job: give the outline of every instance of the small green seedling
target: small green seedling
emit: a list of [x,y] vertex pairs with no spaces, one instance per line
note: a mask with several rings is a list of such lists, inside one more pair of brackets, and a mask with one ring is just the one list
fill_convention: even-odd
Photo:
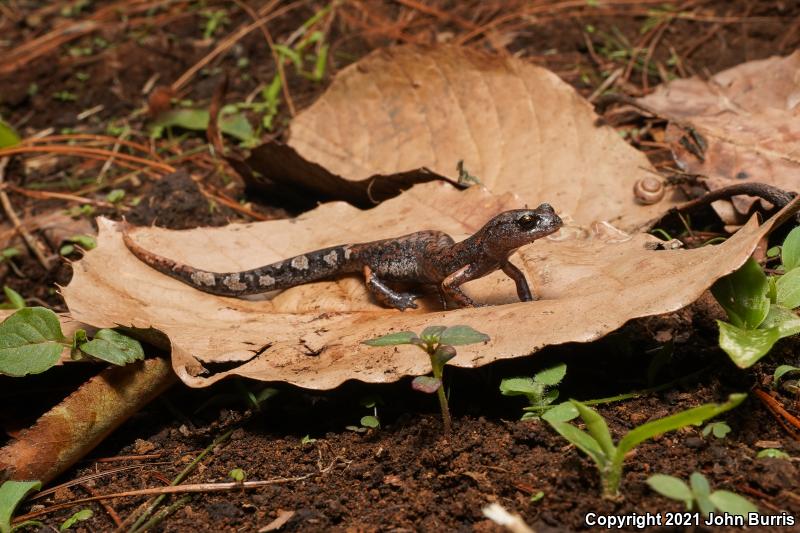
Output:
[[206,9],[199,12],[206,20],[203,32],[203,39],[210,39],[215,33],[217,29],[230,23],[230,19],[228,18],[226,10],[222,9],[216,10]]
[[[156,139],[162,137],[166,131],[170,131],[174,128],[186,130],[203,132],[207,130],[210,119],[210,115],[208,109],[186,108],[169,110],[163,113],[151,124],[150,137]],[[247,144],[253,144],[259,140],[247,118],[240,110],[238,106],[226,105],[220,111],[218,121],[219,130],[223,133]]]
[[522,377],[503,379],[500,385],[500,392],[506,396],[515,396],[524,395],[531,405],[522,409],[527,412],[522,416],[522,420],[538,419],[554,406],[550,405],[559,397],[559,391],[555,388],[563,380],[567,368],[565,363],[537,372],[533,377]]
[[233,468],[229,473],[229,478],[236,482],[240,483],[245,481],[247,476],[244,470],[240,468]]
[[76,219],[81,217],[85,217],[89,218],[93,217],[95,213],[95,207],[89,204],[85,204],[80,206],[74,206],[64,211],[67,215],[71,217]]
[[724,490],[711,491],[708,480],[701,473],[695,472],[690,475],[689,485],[677,477],[660,474],[652,475],[646,482],[653,490],[666,497],[675,500],[684,502],[688,511],[696,507],[702,514],[706,516],[715,511],[734,515],[745,516],[749,513],[758,511],[757,507],[748,500],[736,493]]
[[246,409],[251,409],[256,411],[260,411],[264,403],[271,398],[279,393],[278,389],[270,387],[265,387],[255,390],[251,390],[243,380],[238,379],[233,381],[233,386],[236,392],[215,394],[197,407],[194,413],[198,413],[212,406],[227,405],[236,403],[240,403]]
[[765,458],[769,458],[789,460],[791,459],[791,456],[785,452],[774,448],[767,448],[762,450],[757,453],[756,458],[760,459]]
[[20,294],[9,287],[4,285],[3,288],[3,292],[5,296],[5,302],[0,305],[0,309],[20,309],[25,308],[26,304],[25,300]]
[[447,397],[443,385],[443,370],[446,363],[456,356],[456,350],[453,346],[472,344],[489,341],[489,336],[465,325],[450,326],[430,326],[424,329],[419,336],[409,331],[394,333],[363,342],[371,346],[386,346],[410,344],[418,347],[427,353],[431,362],[433,376],[419,376],[412,381],[412,387],[416,390],[430,394],[437,393],[439,400],[445,432],[450,433],[452,426]]
[[40,490],[42,484],[38,481],[4,481],[0,487],[0,533],[10,533],[15,530],[23,527],[32,525],[43,526],[40,522],[34,521],[27,521],[12,527],[11,522],[12,517],[17,507],[25,498],[30,492]]
[[59,251],[60,255],[67,256],[76,251],[76,245],[87,251],[96,248],[97,244],[95,239],[93,237],[86,235],[74,235],[64,241],[68,244],[64,244]]
[[9,260],[16,256],[20,255],[20,251],[14,247],[8,247],[0,251],[0,264],[4,261]]
[[722,420],[717,422],[713,422],[708,424],[703,428],[702,433],[703,437],[708,437],[711,433],[718,439],[724,439],[731,430],[730,426]]
[[361,418],[360,422],[363,427],[373,429],[377,429],[381,426],[378,414],[378,406],[383,404],[382,400],[376,396],[369,396],[361,399],[360,403],[363,407],[373,410],[373,414],[364,416]]
[[93,516],[93,511],[89,509],[83,509],[76,512],[64,521],[59,528],[59,531],[66,531],[79,522],[87,520]]
[[304,446],[308,444],[312,444],[316,442],[318,440],[309,436],[311,435],[305,435],[301,440],[300,442],[302,446]]
[[5,148],[16,145],[20,142],[20,138],[17,132],[6,122],[0,117],[0,149]]
[[727,313],[729,322],[717,321],[720,329],[719,345],[741,369],[749,367],[770,351],[772,347],[779,339],[800,333],[800,318],[793,310],[800,306],[800,242],[800,226],[790,232],[781,247],[782,275],[767,277],[755,260],[751,258],[737,271],[717,281],[712,288],[712,293]]
[[56,364],[64,347],[71,348],[72,358],[78,359],[84,356],[90,356],[120,366],[144,358],[144,350],[139,342],[112,329],[100,329],[90,341],[85,330],[78,329],[71,339],[64,336],[57,315],[52,311],[43,307],[21,308],[0,323],[0,374],[17,377],[44,372]]
[[604,497],[613,498],[618,497],[624,460],[627,453],[644,441],[665,433],[690,425],[697,425],[737,406],[745,399],[746,394],[731,394],[727,402],[720,404],[706,404],[646,423],[631,430],[614,446],[608,426],[602,416],[593,409],[578,401],[572,400],[586,426],[586,432],[567,422],[549,420],[547,416],[543,418],[561,435],[585,453],[596,463],[602,481]]
[[790,365],[781,365],[776,368],[773,377],[773,387],[782,389],[792,394],[800,395],[800,379],[787,379],[787,376],[795,374],[800,374],[800,368]]
[[363,433],[371,429],[379,429],[381,425],[378,415],[378,405],[383,403],[381,399],[375,396],[369,396],[361,399],[360,404],[365,408],[373,410],[373,414],[361,417],[360,422],[360,427],[351,425],[346,427],[347,430]]
[[106,196],[106,201],[115,205],[121,203],[125,196],[125,190],[121,189],[112,189]]
[[777,387],[784,378],[786,376],[791,373],[800,373],[800,367],[789,365],[780,365],[775,369],[773,376],[773,386]]

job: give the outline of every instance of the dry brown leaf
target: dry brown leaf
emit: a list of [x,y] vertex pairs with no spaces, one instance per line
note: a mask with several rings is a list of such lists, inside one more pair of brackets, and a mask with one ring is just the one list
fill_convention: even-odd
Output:
[[[716,74],[707,81],[696,78],[672,81],[639,101],[672,121],[667,130],[666,140],[670,143],[677,162],[686,172],[708,176],[710,188],[717,188],[746,180],[771,184],[789,191],[800,191],[798,176],[800,172],[800,50],[789,56],[748,62]],[[687,149],[686,144],[697,145],[687,126],[697,131],[707,145],[698,158],[698,149]],[[752,201],[742,198],[736,205],[739,212],[747,212]]]
[[670,194],[658,205],[644,206],[636,203],[632,191],[636,180],[657,174],[644,155],[625,143],[612,127],[594,125],[598,117],[590,104],[550,71],[516,58],[492,56],[467,49],[447,46],[425,49],[408,46],[379,50],[339,72],[323,96],[291,122],[289,146],[271,143],[255,149],[249,163],[256,170],[274,180],[284,180],[352,201],[359,194],[382,198],[387,179],[397,185],[432,178],[414,171],[424,168],[455,180],[457,163],[462,159],[466,169],[496,194],[514,192],[531,206],[546,200],[584,226],[604,219],[623,229],[637,229],[678,201]]
[[[268,299],[250,300],[219,297],[195,290],[144,265],[125,249],[117,224],[101,218],[98,246],[75,264],[73,281],[62,291],[74,318],[101,327],[121,325],[162,330],[171,339],[174,370],[189,386],[206,386],[234,374],[266,381],[284,381],[308,388],[329,389],[351,378],[371,382],[391,382],[404,376],[425,374],[430,370],[428,357],[414,346],[371,348],[361,342],[393,331],[418,330],[430,325],[470,324],[492,337],[488,344],[461,347],[452,365],[473,367],[534,352],[548,345],[596,340],[632,318],[677,310],[693,301],[715,280],[740,266],[771,227],[771,221],[759,227],[754,218],[724,244],[691,250],[655,251],[655,238],[645,234],[629,236],[606,224],[597,224],[592,232],[573,226],[523,249],[511,259],[523,269],[541,301],[518,303],[513,283],[499,272],[466,285],[465,290],[477,301],[494,305],[442,312],[435,297],[424,300],[418,312],[402,312],[381,308],[372,303],[358,276],[299,286]],[[494,214],[522,203],[512,195],[497,197],[478,187],[461,192],[441,181],[414,186],[405,194],[365,212],[343,203],[326,204],[296,219],[181,231],[141,228],[133,236],[148,249],[200,268],[221,271],[251,268],[329,245],[390,237],[421,229],[439,229],[460,237],[475,231]],[[215,373],[213,363],[223,362],[226,369]]]

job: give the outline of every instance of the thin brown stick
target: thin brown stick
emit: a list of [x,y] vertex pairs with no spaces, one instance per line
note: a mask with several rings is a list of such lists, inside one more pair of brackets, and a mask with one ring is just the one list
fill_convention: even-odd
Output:
[[[760,389],[754,389],[754,392],[758,397],[774,414],[779,415],[788,423],[800,430],[800,419],[799,419],[784,409],[780,403],[766,392]],[[785,426],[784,427],[789,432],[795,440],[800,440],[800,435]]]
[[56,153],[79,156],[89,155],[100,156],[104,161],[113,156],[122,160],[147,166],[169,173],[174,172],[175,168],[167,164],[127,154],[113,152],[109,150],[89,147],[56,145],[42,146],[35,145],[31,146],[23,146],[17,145],[9,148],[0,149],[0,157],[26,153]]
[[267,480],[238,482],[189,484],[149,488],[101,495],[78,499],[54,505],[50,507],[19,516],[14,519],[14,524],[64,509],[91,502],[110,499],[141,496],[174,494],[193,493],[225,492],[243,490],[251,490],[277,484],[301,481],[310,478],[318,473],[314,472],[301,476],[286,478],[275,478]]
[[[272,36],[265,21],[260,21],[259,28],[267,43],[276,66],[277,71],[282,85],[282,91],[287,104],[288,109],[292,117],[296,116],[296,109],[289,89],[284,67],[283,62],[275,49],[275,44]],[[259,15],[251,7],[241,0],[233,0],[237,5],[251,16],[254,21],[259,21]]]
[[139,461],[153,459],[158,459],[163,457],[164,453],[153,453],[151,454],[125,455],[108,457],[99,458],[94,460],[95,463],[110,463],[124,461]]
[[741,484],[736,487],[741,492],[743,492],[752,496],[759,498],[761,504],[774,512],[779,513],[782,509],[775,505],[770,502],[770,496],[762,492],[743,484]]
[[217,57],[228,50],[246,35],[263,24],[281,15],[294,9],[303,3],[301,0],[296,0],[277,10],[247,25],[240,28],[221,41],[217,47],[191,67],[174,82],[169,88],[175,93],[179,92],[188,82],[193,76]]
[[38,245],[37,241],[26,231],[14,210],[6,192],[2,187],[5,175],[5,169],[10,159],[9,157],[2,157],[0,160],[0,203],[6,215],[11,222],[15,230],[23,239],[30,250],[42,266],[46,271],[50,271],[50,262],[44,255]]
[[260,221],[271,220],[271,218],[243,206],[234,200],[222,194],[207,189],[198,183],[198,186],[202,194],[208,198],[216,201],[234,210]]
[[94,141],[101,144],[119,144],[145,153],[162,162],[162,158],[148,146],[143,144],[115,137],[103,135],[89,134],[60,134],[58,135],[49,135],[41,137],[29,137],[20,141],[19,145],[29,145],[67,141]]
[[[110,504],[104,500],[99,500],[100,505],[101,505],[114,523],[118,527],[122,527],[122,521],[120,516]],[[94,497],[98,497],[98,493],[90,486],[86,484],[82,484],[80,487]]]
[[51,191],[32,190],[19,187],[9,184],[5,184],[2,188],[35,199],[52,199],[76,202],[84,204],[89,204],[101,207],[113,207],[112,203],[105,201],[91,199],[76,195]]

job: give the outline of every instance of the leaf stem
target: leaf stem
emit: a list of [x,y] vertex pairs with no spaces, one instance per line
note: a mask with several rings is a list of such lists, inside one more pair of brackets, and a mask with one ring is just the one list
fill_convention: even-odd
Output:
[[448,403],[444,388],[443,375],[443,371],[444,365],[437,363],[434,356],[433,352],[429,352],[431,360],[433,375],[440,381],[440,385],[437,391],[444,427],[444,432],[449,435],[452,429],[452,420],[450,414]]

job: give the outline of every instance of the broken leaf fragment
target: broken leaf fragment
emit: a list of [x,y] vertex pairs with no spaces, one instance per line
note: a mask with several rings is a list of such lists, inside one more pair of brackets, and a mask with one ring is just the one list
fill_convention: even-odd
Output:
[[[383,308],[370,299],[361,276],[347,276],[246,299],[220,297],[198,291],[139,262],[124,246],[119,225],[100,218],[98,246],[74,264],[74,277],[63,293],[74,319],[100,327],[156,328],[170,338],[174,370],[187,385],[203,387],[233,375],[268,381],[284,381],[308,388],[330,389],[351,378],[369,382],[393,382],[404,376],[420,376],[430,372],[430,358],[415,345],[371,347],[363,342],[394,332],[419,332],[432,325],[477,327],[489,336],[489,341],[461,346],[449,365],[474,368],[497,360],[527,355],[549,345],[591,341],[611,332],[633,318],[674,311],[696,300],[713,282],[741,266],[778,219],[774,217],[760,226],[755,217],[724,243],[690,250],[658,250],[653,236],[572,226],[521,249],[511,259],[525,274],[539,301],[519,302],[514,283],[500,271],[465,285],[465,293],[484,306],[443,311],[435,293],[421,295],[419,310],[402,312]],[[138,228],[134,238],[147,249],[196,267],[217,271],[243,270],[336,244],[377,240],[425,229],[443,230],[459,240],[473,233],[497,212],[521,206],[513,195],[495,196],[477,186],[462,192],[443,182],[421,184],[373,209],[362,211],[341,202],[325,204],[295,219],[178,231],[150,228]],[[797,207],[796,201],[782,212],[780,220]],[[222,371],[213,364],[226,363]]]

